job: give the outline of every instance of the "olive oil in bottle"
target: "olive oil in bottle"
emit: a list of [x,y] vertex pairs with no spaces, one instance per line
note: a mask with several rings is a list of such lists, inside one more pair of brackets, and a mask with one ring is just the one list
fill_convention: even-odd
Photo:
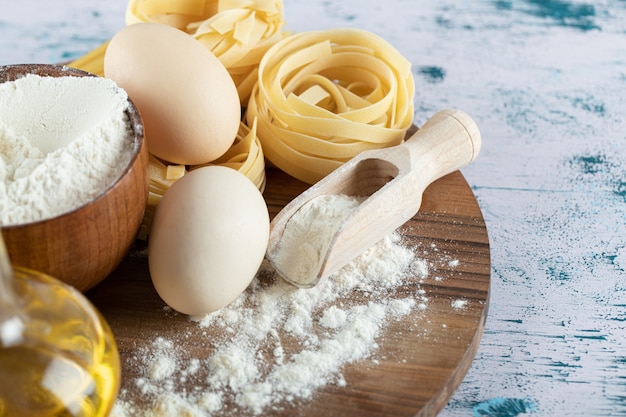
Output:
[[91,303],[77,290],[48,276],[29,270],[16,268],[13,288],[18,314],[8,312],[0,304],[0,417],[104,417],[108,415],[117,396],[120,378],[120,366],[118,352],[113,335],[107,323]]

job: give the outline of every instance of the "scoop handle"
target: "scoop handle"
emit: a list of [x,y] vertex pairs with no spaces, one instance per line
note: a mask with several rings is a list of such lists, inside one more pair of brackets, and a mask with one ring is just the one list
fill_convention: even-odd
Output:
[[418,175],[424,188],[432,182],[471,163],[479,154],[482,142],[481,135],[478,127],[471,117],[462,111],[453,109],[440,110],[428,120],[418,131],[402,145],[409,150],[412,168]]

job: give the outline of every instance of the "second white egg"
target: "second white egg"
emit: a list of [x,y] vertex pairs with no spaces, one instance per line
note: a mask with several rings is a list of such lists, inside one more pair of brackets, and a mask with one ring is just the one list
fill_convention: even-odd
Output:
[[164,195],[155,212],[149,238],[148,257],[150,274],[154,285],[160,297],[172,308],[184,314],[195,316],[205,315],[224,307],[238,297],[247,287],[255,276],[263,260],[267,248],[269,232],[269,216],[266,203],[256,186],[246,177],[234,169],[218,166],[208,166],[192,171],[177,181]]

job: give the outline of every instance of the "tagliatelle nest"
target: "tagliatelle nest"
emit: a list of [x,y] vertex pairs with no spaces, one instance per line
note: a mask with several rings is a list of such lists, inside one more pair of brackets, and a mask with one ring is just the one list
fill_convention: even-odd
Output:
[[216,160],[206,164],[189,166],[170,164],[151,155],[149,161],[149,191],[147,209],[138,235],[138,239],[147,240],[155,211],[164,194],[174,183],[188,172],[201,167],[211,165],[217,165],[229,167],[240,172],[253,182],[262,193],[264,189],[266,181],[264,155],[256,131],[256,122],[253,122],[251,128],[241,122],[237,137],[234,143],[226,153]]
[[193,0],[130,0],[127,5],[125,19],[128,25],[136,23],[147,22],[151,22],[164,24],[172,26],[184,31],[190,23],[201,21],[209,18],[217,13],[221,2],[218,0],[207,0],[203,1]]
[[370,32],[357,29],[336,29],[332,30],[305,32],[288,36],[273,46],[264,56],[259,67],[258,81],[252,92],[246,115],[247,121],[258,120],[258,134],[266,156],[274,165],[296,178],[311,184],[319,180],[348,160],[364,150],[397,145],[402,141],[408,128],[412,125],[414,113],[414,82],[410,63],[386,41]]

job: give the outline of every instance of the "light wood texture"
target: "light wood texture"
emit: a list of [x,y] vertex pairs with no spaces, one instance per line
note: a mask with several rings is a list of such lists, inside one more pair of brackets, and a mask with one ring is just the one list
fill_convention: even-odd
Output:
[[[143,136],[142,119],[132,102],[127,111],[133,131],[136,152],[122,177],[104,193],[88,204],[68,213],[47,220],[21,225],[2,227],[2,232],[12,263],[44,273],[70,284],[84,292],[100,282],[116,268],[131,248],[145,212],[148,189],[148,151]],[[56,65],[22,64],[0,67],[0,82],[10,81],[29,73],[45,76],[90,76],[87,72]]]
[[[418,210],[421,204],[423,191],[435,180],[468,164],[475,159],[481,148],[481,135],[475,123],[465,112],[457,110],[442,110],[433,116],[405,142],[397,146],[364,152],[352,159],[292,200],[272,221],[267,256],[269,261],[284,278],[298,286],[309,287],[316,285],[319,280],[331,275],[358,256],[382,238],[409,220]],[[281,239],[291,217],[302,207],[317,196],[340,194],[354,196],[369,196],[345,221],[333,238],[319,270],[313,280],[304,283],[290,277],[275,260],[279,252]]]
[[[380,338],[376,357],[385,357],[377,366],[367,360],[348,365],[342,371],[347,383],[346,387],[328,386],[316,392],[310,401],[281,404],[281,411],[268,410],[262,415],[283,416],[350,416],[373,417],[408,416],[433,416],[443,408],[468,370],[480,343],[488,308],[490,280],[490,252],[487,232],[481,211],[471,190],[460,173],[456,171],[435,182],[425,191],[421,211],[399,229],[409,245],[415,245],[418,255],[430,263],[430,279],[420,284],[429,298],[427,310],[413,312],[400,321],[391,323]],[[182,315],[164,315],[164,305],[152,287],[143,253],[139,250],[102,283],[87,294],[108,321],[116,337],[122,360],[122,386],[139,404],[144,398],[133,381],[142,374],[131,359],[141,349],[149,348],[156,337],[163,337],[180,341],[180,348],[192,357],[207,357],[207,343],[202,342],[212,335],[190,330],[199,326]],[[268,169],[267,186],[264,193],[272,218],[291,200],[309,186],[275,169]],[[451,308],[452,301],[459,299],[466,300],[466,307],[459,309]],[[450,259],[458,260],[458,265],[451,266]]]

